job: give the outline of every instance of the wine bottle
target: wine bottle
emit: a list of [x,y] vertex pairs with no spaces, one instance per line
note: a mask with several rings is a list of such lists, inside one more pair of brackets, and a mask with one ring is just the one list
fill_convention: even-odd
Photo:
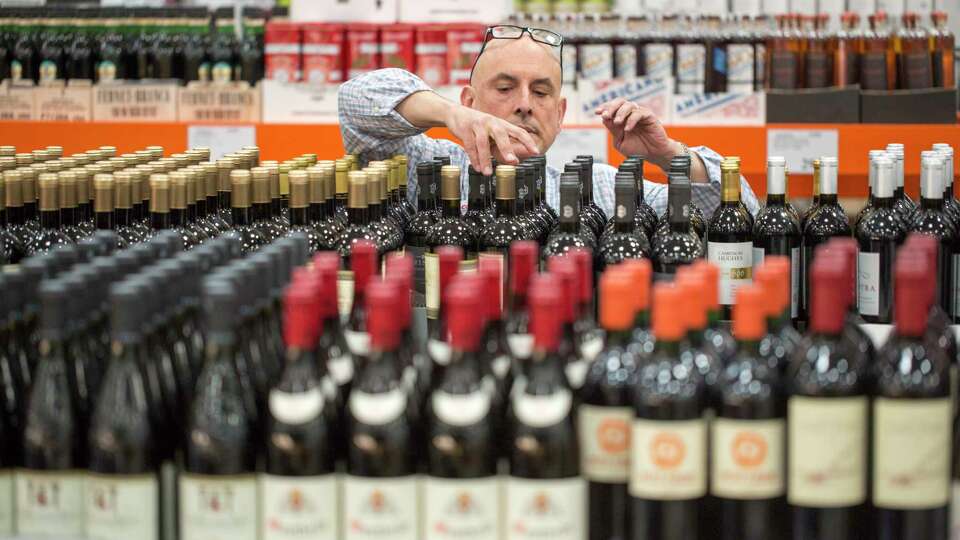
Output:
[[403,243],[403,233],[395,221],[385,213],[387,201],[387,185],[389,173],[385,162],[372,162],[368,168],[368,211],[370,215],[371,226],[379,230],[384,240],[385,252],[401,250]]
[[[936,280],[928,280],[924,298],[930,297],[930,311],[928,320],[929,324],[924,337],[928,347],[940,349],[946,352],[950,358],[956,357],[957,343],[954,333],[948,330],[951,323],[950,317],[935,300],[936,296]],[[938,241],[935,237],[923,234],[911,233],[900,250],[904,252],[909,251],[917,256],[927,259],[927,268],[934,268],[938,263]]]
[[268,242],[267,237],[257,228],[251,208],[251,175],[249,171],[240,169],[235,169],[230,172],[231,189],[230,198],[232,214],[230,222],[233,229],[240,239],[242,253],[247,254],[257,250]]
[[817,257],[811,268],[810,334],[804,346],[797,350],[788,368],[786,382],[788,398],[787,407],[788,502],[791,508],[791,526],[793,537],[798,540],[815,539],[823,540],[856,538],[864,525],[867,492],[868,426],[867,422],[869,385],[868,360],[855,352],[843,339],[846,306],[835,299],[847,297],[848,280],[838,258]]
[[383,246],[379,243],[380,237],[370,226],[367,208],[367,175],[360,171],[350,171],[348,178],[349,187],[348,214],[344,232],[337,249],[344,261],[345,266],[349,266],[349,260],[352,244],[362,241],[369,241],[375,243],[378,252],[382,252]]
[[786,424],[786,404],[780,366],[770,364],[761,351],[761,343],[766,332],[766,292],[759,286],[753,285],[737,289],[734,310],[733,331],[740,344],[740,350],[734,360],[724,371],[720,386],[717,415],[711,427],[711,493],[718,501],[720,538],[727,540],[756,540],[787,537],[785,452]]
[[706,401],[705,390],[700,378],[688,369],[677,369],[685,328],[683,314],[683,294],[678,288],[663,283],[653,286],[653,331],[657,341],[652,357],[638,369],[632,394],[634,417],[632,423],[629,491],[631,498],[632,538],[637,540],[653,538],[698,538],[703,501],[707,493],[707,428],[704,413]]
[[250,169],[251,177],[252,197],[251,213],[253,214],[254,225],[264,237],[268,243],[282,236],[284,231],[271,217],[270,182],[270,171],[265,167],[255,167]]
[[689,180],[685,177],[671,174],[668,190],[668,210],[665,219],[668,226],[659,228],[652,243],[652,254],[655,281],[670,281],[679,267],[686,265],[703,256],[703,244],[691,225],[691,217],[692,213],[690,205],[691,188]]
[[722,361],[713,342],[707,340],[707,333],[709,320],[707,298],[709,289],[706,283],[708,275],[692,267],[680,268],[674,283],[681,291],[685,308],[682,314],[686,331],[681,346],[679,361],[685,366],[699,376],[706,392],[705,408],[711,416],[716,408],[719,395],[719,381],[724,367],[728,364]]
[[569,254],[576,264],[578,271],[578,284],[579,292],[574,325],[574,330],[580,353],[586,361],[592,361],[603,347],[603,332],[598,326],[596,318],[596,308],[594,294],[594,286],[595,278],[593,270],[593,254],[587,249],[575,249]]
[[[279,164],[275,161],[262,161],[261,166],[265,167],[269,170],[270,216],[277,226],[283,229],[290,226],[288,216],[284,213],[285,206],[281,194],[281,186]],[[311,165],[316,163],[315,158]]]
[[537,264],[537,253],[538,249],[536,243],[529,241],[515,241],[509,247],[509,258],[510,262],[506,296],[507,300],[506,305],[507,314],[505,326],[507,341],[512,358],[516,361],[521,361],[529,358],[533,349],[533,337],[530,330],[530,315],[528,301],[528,294],[530,282]]
[[205,238],[201,237],[197,230],[189,224],[187,216],[188,194],[188,176],[186,172],[180,171],[174,171],[168,175],[170,183],[170,202],[169,217],[170,227],[181,235],[185,250],[189,250],[198,246]]
[[707,259],[720,269],[720,291],[721,317],[725,320],[731,320],[736,288],[751,284],[753,263],[752,223],[741,209],[739,164],[726,160],[721,166],[721,204],[711,218],[707,232]]
[[607,267],[615,265],[627,259],[637,259],[649,257],[651,252],[649,241],[644,232],[637,224],[638,220],[647,218],[637,218],[638,210],[636,206],[635,179],[632,173],[626,172],[618,172],[615,181],[615,200],[614,215],[611,222],[613,226],[606,229],[599,242],[598,251],[600,266],[600,271]]
[[[515,375],[507,339],[506,329],[503,312],[503,267],[492,260],[485,259],[478,262],[478,272],[483,280],[484,300],[483,298],[485,324],[480,339],[480,358],[481,366],[489,372],[494,378],[499,396],[508,396]],[[498,417],[503,418],[501,413]]]
[[944,160],[944,204],[945,210],[951,217],[955,223],[960,223],[960,203],[957,201],[954,190],[954,149],[949,143],[935,143],[931,148],[940,154]]
[[219,213],[219,217],[228,227],[232,225],[232,172],[235,167],[234,160],[224,157],[216,162],[217,168],[217,194]]
[[587,248],[591,251],[595,251],[597,234],[592,230],[598,221],[594,212],[583,213],[580,208],[581,201],[580,186],[581,176],[566,172],[561,175],[560,182],[560,222],[556,229],[551,232],[543,249],[543,255],[544,259],[554,255],[559,255],[578,248]]
[[352,273],[353,287],[353,297],[350,311],[344,331],[344,336],[351,355],[359,360],[365,358],[369,352],[368,315],[366,297],[367,288],[379,272],[378,256],[376,245],[370,241],[358,241],[351,246],[350,269]]
[[460,170],[459,166],[445,165],[441,168],[441,218],[428,230],[427,243],[433,254],[441,246],[458,246],[463,250],[464,258],[462,263],[465,268],[475,269],[478,247],[477,237],[461,216],[460,175]]
[[39,216],[38,194],[39,170],[32,167],[22,167],[18,170],[21,172],[23,207],[25,226],[35,234],[39,234],[41,227]]
[[506,420],[509,453],[507,457],[509,473],[505,490],[506,502],[505,528],[510,537],[519,540],[539,538],[545,535],[564,540],[579,540],[586,537],[586,489],[580,470],[579,450],[574,421],[576,413],[571,392],[558,353],[561,305],[559,280],[553,275],[545,274],[534,277],[530,286],[531,325],[534,337],[533,351],[525,366],[525,376],[515,383]]
[[64,158],[71,160],[74,166],[71,170],[74,174],[76,181],[77,215],[78,227],[85,236],[93,234],[95,227],[93,216],[93,208],[92,204],[93,198],[92,187],[93,189],[93,175],[89,171],[73,158]]
[[900,143],[889,143],[886,148],[887,153],[892,154],[895,159],[894,164],[896,184],[894,197],[895,201],[895,208],[905,223],[911,223],[915,213],[918,209],[918,204],[911,199],[905,191],[904,168],[904,145]]
[[877,537],[894,539],[949,537],[950,456],[941,450],[951,445],[953,408],[949,388],[951,360],[942,349],[926,347],[923,341],[931,308],[924,292],[927,281],[933,281],[926,259],[905,251],[898,255],[895,267],[896,273],[895,330],[877,357],[876,393],[872,406],[874,463],[872,471],[873,504],[875,508]]
[[5,228],[8,247],[11,253],[9,263],[16,264],[28,256],[30,245],[34,235],[27,225],[23,196],[23,180],[21,170],[7,170],[3,174],[6,215]]
[[[257,480],[254,473],[257,459],[256,418],[250,416],[251,411],[239,378],[236,360],[240,355],[238,339],[238,289],[225,280],[208,277],[203,286],[203,303],[207,343],[205,364],[197,382],[195,395],[187,421],[187,433],[183,467],[178,482],[180,538],[185,540],[200,539],[257,539],[257,513],[253,510],[257,505]],[[243,194],[236,198],[239,182],[233,181],[234,205],[248,203]]]
[[561,332],[557,349],[557,353],[571,389],[574,393],[575,401],[579,396],[579,392],[583,385],[590,360],[585,359],[582,355],[578,336],[574,327],[576,320],[579,302],[579,272],[573,257],[555,256],[547,260],[547,269],[550,274],[558,278],[561,286],[561,303],[560,310]]
[[400,337],[394,315],[399,298],[399,291],[393,283],[378,281],[371,284],[367,293],[369,308],[368,324],[371,338],[371,349],[369,358],[358,375],[349,398],[346,431],[348,446],[346,473],[343,483],[343,508],[344,536],[346,540],[358,540],[369,538],[373,531],[386,531],[392,539],[417,540],[419,508],[415,430],[414,426],[415,406],[403,384],[398,352]]
[[[859,212],[853,223],[853,229],[856,231],[860,223],[867,214],[873,210],[873,206],[874,196],[873,192],[876,181],[876,159],[882,157],[890,159],[892,164],[895,158],[883,150],[870,150],[868,153],[869,160],[868,179],[868,189],[869,191],[867,203]],[[899,212],[897,213],[898,220],[900,218]]]
[[337,536],[340,511],[335,472],[334,440],[338,437],[332,389],[324,390],[323,386],[333,384],[326,376],[323,364],[318,363],[316,349],[319,334],[320,284],[307,282],[291,284],[284,296],[284,334],[286,365],[278,383],[269,392],[267,412],[265,447],[265,471],[260,480],[260,537],[266,539],[286,539],[309,531],[313,534]]
[[528,239],[544,243],[551,230],[551,224],[549,219],[537,211],[538,203],[536,199],[537,195],[536,189],[537,167],[534,163],[523,163],[517,167],[517,197],[518,211],[522,219],[528,226]]
[[[70,305],[72,292],[63,280],[46,280],[39,287],[40,314],[39,333],[41,355],[27,402],[24,432],[24,467],[17,472],[15,482],[17,532],[24,535],[81,536],[85,533],[84,483],[87,451],[78,406],[71,383],[72,360],[67,353],[71,314]],[[41,197],[46,187],[41,183]]]
[[796,319],[800,316],[800,296],[801,231],[796,212],[786,199],[786,160],[782,157],[770,156],[767,161],[767,197],[766,204],[756,217],[753,230],[753,266],[756,270],[768,256],[784,256],[788,258],[791,276],[789,306],[791,318]]
[[[428,275],[435,275],[435,279],[428,280],[428,284],[437,283],[427,288],[427,307],[428,327],[427,352],[431,360],[428,373],[423,373],[424,381],[432,381],[435,375],[441,372],[448,363],[450,358],[449,333],[446,324],[445,308],[446,294],[453,277],[458,271],[463,260],[463,250],[457,246],[441,246],[436,253],[425,254],[428,265]],[[435,274],[433,270],[429,270],[432,266],[436,267]]]
[[65,170],[58,173],[60,214],[60,228],[62,232],[74,242],[79,241],[85,234],[79,224],[79,220],[77,206],[77,179],[75,173],[71,170]]
[[483,251],[483,243],[481,239],[484,228],[494,221],[489,214],[487,207],[487,200],[486,185],[483,179],[482,173],[470,166],[468,169],[468,176],[469,186],[467,211],[464,215],[464,220],[468,224],[480,243],[479,251]]
[[425,272],[424,252],[428,249],[427,238],[429,230],[435,222],[434,215],[431,211],[431,186],[433,186],[433,164],[429,162],[421,162],[416,165],[417,185],[417,210],[406,230],[404,251],[412,253],[414,260],[414,289],[413,304],[416,308],[425,306]]
[[188,198],[192,190],[192,202],[188,200],[188,221],[193,223],[198,234],[206,240],[216,237],[220,232],[210,220],[207,205],[207,173],[199,164],[187,168],[188,176]]
[[[117,234],[128,246],[142,241],[146,238],[142,233],[134,214],[132,200],[132,186],[134,178],[138,174],[125,170],[113,174],[114,186],[114,223]],[[138,183],[137,198],[139,203],[139,181]]]
[[812,197],[811,204],[802,215],[800,223],[801,234],[806,230],[806,226],[809,219],[818,209],[820,205],[821,173],[821,160],[817,158],[812,161],[813,174],[812,175]]
[[41,173],[38,180],[40,207],[39,221],[40,225],[40,231],[34,237],[29,249],[30,254],[37,254],[51,251],[60,246],[68,245],[73,243],[69,236],[60,229],[59,183],[57,175],[52,173]]
[[[668,197],[670,187],[673,183],[672,178],[685,178],[690,182],[691,166],[690,155],[683,155],[672,158],[669,168],[668,177]],[[693,229],[697,237],[701,239],[705,236],[708,224],[701,209],[691,200],[689,203],[689,217],[690,225]],[[669,217],[673,210],[670,206],[669,201],[664,214],[660,216],[659,223],[659,228],[664,229],[669,228]]]
[[[629,173],[633,176],[635,183],[636,207],[635,218],[636,224],[644,233],[648,239],[652,239],[656,231],[659,219],[653,209],[645,202],[643,170],[644,166],[644,158],[640,156],[630,156],[619,166],[618,173]],[[608,222],[607,229],[609,230],[611,226]]]
[[759,354],[782,374],[791,360],[795,351],[801,345],[802,337],[793,327],[791,319],[791,260],[782,256],[772,256],[766,258],[761,266],[756,271],[754,283],[763,289],[765,296],[768,300],[765,304],[767,309],[766,318],[766,333],[759,345]]
[[[204,189],[206,200],[207,220],[216,232],[221,233],[229,231],[229,224],[224,220],[223,216],[225,212],[221,205],[222,202],[219,196],[219,181],[220,177],[218,163],[210,161],[206,161],[200,164],[202,173]],[[229,176],[225,179],[229,182]]]
[[[337,251],[341,237],[345,230],[342,224],[336,219],[335,188],[335,165],[324,162],[313,168],[307,169],[308,177],[310,200],[311,223],[316,229],[318,236],[318,242],[319,250],[328,251]],[[319,204],[314,214],[314,202],[319,196],[323,197],[323,204]],[[316,178],[317,174],[317,168],[319,168],[319,178]],[[316,185],[318,180],[320,185]]]
[[820,185],[818,205],[815,211],[808,217],[807,222],[803,230],[803,250],[802,254],[803,262],[803,308],[805,312],[809,311],[811,280],[810,272],[812,267],[814,253],[817,246],[836,236],[851,236],[851,231],[848,219],[843,209],[837,202],[837,159],[833,157],[821,157],[820,162]]
[[588,539],[593,540],[607,540],[611,538],[631,538],[629,513],[630,501],[627,487],[630,469],[630,429],[633,419],[632,398],[628,381],[632,380],[638,363],[632,332],[636,308],[636,288],[649,290],[651,270],[649,261],[640,261],[637,266],[644,268],[638,276],[620,267],[614,267],[603,274],[600,281],[600,324],[606,332],[606,342],[600,354],[591,364],[580,393],[581,403],[578,409],[578,428],[581,452],[581,469],[588,484]]
[[581,214],[587,216],[590,229],[594,232],[594,236],[598,239],[602,232],[608,218],[603,210],[594,202],[593,183],[593,169],[594,159],[592,155],[578,155],[574,161],[581,164],[579,171],[580,176],[581,194]]
[[20,312],[24,303],[23,292],[17,288],[25,286],[25,279],[21,272],[6,272],[0,275],[0,290],[3,294],[0,298],[0,339],[6,345],[0,349],[0,382],[6,390],[0,404],[0,434],[10,441],[0,452],[0,488],[3,494],[0,501],[0,533],[12,536],[14,531],[15,502],[14,491],[14,471],[18,468],[22,468],[23,430],[23,411],[27,386],[23,383],[30,380],[29,366],[26,362],[26,355],[20,350],[18,320]]
[[161,530],[162,505],[173,504],[173,500],[163,501],[161,497],[159,471],[160,458],[156,444],[157,434],[151,409],[148,384],[141,369],[139,356],[142,352],[142,330],[148,314],[136,284],[128,281],[113,286],[110,293],[112,353],[92,418],[89,437],[90,461],[86,487],[85,503],[87,535],[101,538],[122,539],[131,538],[158,539],[170,531]]
[[[113,175],[109,174],[98,174],[94,179],[94,194],[95,198],[94,213],[96,229],[98,230],[115,231],[117,228],[115,222],[115,214],[114,196],[115,192]],[[125,239],[118,235],[116,235],[117,243],[115,247],[118,249],[124,249],[130,245]]]
[[465,534],[494,539],[499,531],[501,504],[497,470],[498,448],[498,425],[491,387],[493,383],[479,362],[482,327],[476,323],[476,316],[481,307],[481,296],[484,292],[479,277],[460,275],[449,287],[445,297],[445,311],[451,351],[449,362],[440,376],[432,381],[432,388],[426,404],[425,431],[426,451],[425,455],[427,475],[423,485],[424,507],[424,539],[438,539]]
[[314,209],[314,203],[309,199],[311,185],[308,181],[308,172],[303,170],[293,170],[288,173],[288,178],[290,194],[289,205],[290,227],[287,234],[305,234],[309,240],[311,254],[331,247],[321,244],[319,234],[315,226],[319,220],[310,221],[307,213]]
[[559,223],[559,217],[557,213],[546,201],[545,192],[547,173],[547,161],[544,155],[528,157],[525,162],[532,164],[534,167],[535,196],[536,206],[535,211],[547,225],[548,231],[552,230]]
[[944,162],[940,156],[927,156],[921,160],[921,199],[910,226],[910,231],[935,236],[939,241],[938,261],[935,270],[937,278],[936,295],[938,305],[948,313],[951,313],[953,303],[954,277],[953,254],[957,252],[958,233],[943,209],[942,186]]
[[503,279],[510,273],[509,255],[511,243],[524,239],[524,232],[521,222],[517,219],[516,202],[516,168],[508,165],[498,165],[496,169],[497,182],[496,195],[496,219],[490,223],[485,225],[480,234],[480,252],[478,257],[479,261],[490,260],[500,266]]
[[872,209],[856,227],[856,236],[859,247],[857,262],[857,302],[858,312],[866,322],[888,324],[893,320],[894,262],[897,250],[905,239],[906,233],[894,208],[894,166],[893,161],[886,157],[878,157],[874,162],[876,176],[872,190]]

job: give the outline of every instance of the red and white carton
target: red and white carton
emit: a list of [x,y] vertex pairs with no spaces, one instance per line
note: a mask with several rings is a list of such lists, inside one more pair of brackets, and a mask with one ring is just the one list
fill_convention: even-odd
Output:
[[347,26],[346,37],[346,50],[345,65],[347,77],[353,78],[379,68],[379,28],[376,24],[360,23],[352,23]]
[[414,51],[416,42],[415,25],[398,23],[389,25],[383,25],[380,29],[380,67],[385,68],[391,67],[405,69],[409,71],[415,71],[415,55]]
[[285,21],[273,21],[266,24],[265,35],[265,45],[264,49],[266,78],[283,82],[298,81],[300,77],[301,57],[301,33],[299,24]]
[[482,25],[464,23],[466,24],[454,24],[449,26],[447,32],[447,63],[450,71],[449,84],[454,85],[464,85],[469,84],[470,75],[474,64],[482,48],[486,27]]
[[344,72],[343,65],[345,34],[345,27],[340,24],[318,23],[303,23],[302,28],[303,43],[302,48],[303,80],[310,83],[339,83],[343,81]]
[[448,84],[449,76],[447,61],[447,25],[431,24],[418,26],[416,34],[416,44],[415,48],[416,58],[416,74],[429,85],[434,87]]

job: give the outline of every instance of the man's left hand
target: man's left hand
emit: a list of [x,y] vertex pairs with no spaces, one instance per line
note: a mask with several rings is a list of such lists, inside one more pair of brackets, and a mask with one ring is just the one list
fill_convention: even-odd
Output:
[[617,98],[602,105],[594,112],[601,117],[604,125],[613,135],[613,146],[625,156],[636,155],[645,156],[648,161],[663,169],[668,168],[670,159],[682,151],[682,146],[668,136],[659,119],[648,109],[622,98]]

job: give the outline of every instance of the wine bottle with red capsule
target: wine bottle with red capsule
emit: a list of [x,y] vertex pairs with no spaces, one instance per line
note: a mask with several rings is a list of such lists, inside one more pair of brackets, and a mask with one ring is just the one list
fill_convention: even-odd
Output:
[[767,301],[763,304],[767,311],[766,318],[766,333],[759,345],[761,356],[765,358],[771,366],[776,366],[781,373],[785,372],[794,352],[800,345],[802,337],[793,327],[791,321],[791,262],[787,256],[768,256],[757,269],[754,278],[754,284],[763,289]]
[[481,353],[482,361],[493,376],[501,395],[507,395],[512,385],[515,372],[507,342],[506,331],[503,318],[502,299],[502,280],[501,273],[504,269],[497,261],[485,260],[480,260],[478,269],[480,275],[483,279],[484,292],[485,318],[486,322],[481,338]]
[[548,259],[547,268],[550,273],[559,278],[561,285],[561,331],[558,352],[562,360],[568,381],[576,396],[581,388],[590,362],[582,357],[574,328],[576,309],[578,302],[578,285],[579,273],[574,260],[565,256],[553,256]]
[[[336,414],[333,388],[323,389],[324,385],[333,385],[317,359],[317,347],[321,318],[325,315],[320,305],[320,283],[308,280],[288,286],[284,298],[284,319],[285,365],[279,381],[268,393],[265,446],[265,474],[261,475],[259,499],[260,507],[260,537],[264,539],[285,539],[307,530],[333,537],[338,536],[339,504],[335,471],[335,440],[340,437],[336,430]],[[299,507],[310,511],[290,511],[290,505],[295,499]]]
[[368,358],[356,378],[348,401],[346,435],[348,447],[346,470],[342,488],[344,540],[364,540],[375,536],[399,540],[417,540],[419,508],[418,485],[418,448],[415,425],[417,415],[413,401],[402,381],[402,368],[399,356],[400,334],[395,315],[401,293],[395,284],[377,280],[370,284],[367,294],[369,313],[368,324],[371,340]]
[[844,334],[855,346],[858,352],[870,361],[874,358],[876,350],[872,340],[862,328],[863,319],[857,311],[857,277],[858,243],[851,237],[837,237],[830,240],[825,247],[817,249],[817,253],[824,249],[840,254],[848,285],[844,289],[844,296],[838,300],[846,307],[845,326]]
[[895,263],[895,330],[879,352],[875,366],[876,378],[872,412],[873,424],[873,441],[872,498],[877,538],[905,540],[919,538],[942,540],[949,538],[949,516],[951,457],[944,449],[950,447],[952,441],[953,415],[950,382],[951,358],[940,348],[928,347],[925,342],[931,303],[927,290],[934,277],[925,258],[910,250],[902,250]]
[[[926,335],[928,346],[940,348],[946,351],[950,358],[955,358],[958,350],[955,336],[950,327],[950,317],[938,301],[932,301],[930,309],[929,323]],[[908,249],[922,253],[928,263],[928,268],[933,268],[938,264],[939,242],[935,237],[923,234],[914,233],[909,235],[902,250]],[[928,282],[928,293],[936,297],[936,281]],[[954,370],[956,370],[956,364],[954,364]]]
[[638,359],[638,364],[646,360],[654,350],[655,340],[650,323],[652,264],[649,260],[638,260],[626,261],[621,265],[624,270],[631,274],[634,285],[631,296],[633,297],[635,314],[631,334],[631,341]]
[[818,255],[811,267],[810,334],[792,358],[786,374],[787,410],[788,499],[792,539],[798,540],[846,540],[860,537],[867,519],[868,417],[870,382],[868,360],[844,337],[847,306],[841,299],[848,297],[851,285],[842,256]]
[[704,501],[707,491],[707,450],[706,391],[701,377],[679,360],[686,331],[682,289],[660,282],[653,289],[653,331],[657,341],[652,357],[638,369],[633,385],[632,396],[634,414],[631,436],[631,469],[629,487],[631,502],[632,538],[636,540],[685,538],[699,538]]
[[520,361],[528,359],[532,353],[533,337],[529,327],[530,317],[528,305],[528,295],[529,285],[538,260],[538,248],[536,242],[526,241],[521,241],[510,244],[510,257],[509,278],[507,284],[507,300],[506,304],[507,314],[505,325],[508,346],[514,361]]
[[387,256],[385,268],[385,279],[395,283],[400,289],[401,301],[398,308],[397,321],[400,327],[401,337],[400,351],[403,368],[403,376],[405,384],[412,390],[418,401],[422,401],[427,389],[423,386],[424,382],[417,375],[429,365],[430,359],[413,337],[412,320],[412,304],[411,299],[413,291],[414,267],[414,258],[409,254],[393,253]]
[[423,488],[424,521],[422,539],[437,540],[463,536],[496,538],[499,530],[501,506],[497,464],[499,455],[496,410],[491,377],[480,363],[482,326],[477,324],[476,316],[483,306],[481,296],[485,294],[481,277],[472,274],[457,276],[446,292],[445,311],[451,351],[448,364],[433,385],[426,404],[426,415],[424,419],[426,473]]
[[351,245],[350,252],[350,266],[352,274],[353,288],[353,297],[349,314],[344,331],[344,335],[348,348],[353,356],[361,359],[365,357],[369,351],[369,334],[367,330],[367,318],[366,291],[368,284],[379,274],[378,248],[372,241],[358,240]]
[[580,396],[581,402],[578,408],[578,427],[581,456],[581,471],[588,484],[588,536],[589,540],[631,539],[629,513],[630,501],[627,487],[630,470],[630,432],[633,416],[630,383],[635,373],[638,357],[632,334],[636,308],[635,287],[649,291],[651,269],[648,261],[638,261],[645,268],[638,277],[624,267],[614,267],[606,271],[600,279],[600,323],[606,334],[606,341],[602,351],[590,365]]
[[458,271],[463,258],[463,250],[456,246],[442,246],[437,249],[435,254],[428,254],[436,257],[438,275],[436,279],[437,285],[432,294],[436,296],[435,300],[430,301],[431,294],[428,290],[428,307],[432,303],[436,308],[436,318],[428,329],[427,352],[431,360],[428,373],[424,374],[429,385],[433,377],[449,363],[450,352],[448,331],[446,327],[445,306],[445,294],[454,276]]
[[724,371],[720,383],[716,417],[711,426],[711,493],[717,504],[719,524],[719,539],[724,540],[762,540],[787,538],[786,494],[786,407],[781,366],[770,363],[760,349],[766,330],[769,295],[762,287],[755,284],[737,289],[734,308],[733,331],[740,345],[737,355]]
[[725,365],[732,358],[736,351],[736,342],[728,328],[721,321],[722,314],[719,296],[719,268],[704,260],[698,260],[693,265],[697,271],[703,274],[703,284],[706,298],[707,314],[707,326],[704,332],[704,346],[711,352],[713,356],[720,359],[721,365]]
[[708,326],[707,307],[705,301],[707,287],[704,274],[688,267],[679,269],[675,284],[680,289],[683,296],[684,309],[681,315],[685,318],[686,331],[681,348],[680,361],[693,370],[701,379],[707,390],[707,409],[713,412],[718,396],[718,386],[721,373],[724,367],[712,346],[708,344],[705,336]]
[[534,338],[532,355],[525,361],[524,376],[518,379],[513,389],[506,422],[509,475],[505,482],[506,510],[504,526],[507,535],[514,540],[529,540],[546,536],[558,540],[582,540],[586,535],[586,496],[584,482],[580,474],[579,448],[574,421],[576,413],[573,398],[558,351],[561,326],[560,279],[548,274],[540,274],[533,279],[530,288],[531,327]]
[[579,274],[578,284],[579,298],[574,329],[581,355],[588,361],[592,361],[602,348],[603,344],[602,330],[598,328],[595,314],[596,310],[594,295],[594,276],[593,255],[590,250],[584,248],[572,250],[570,254],[576,263]]

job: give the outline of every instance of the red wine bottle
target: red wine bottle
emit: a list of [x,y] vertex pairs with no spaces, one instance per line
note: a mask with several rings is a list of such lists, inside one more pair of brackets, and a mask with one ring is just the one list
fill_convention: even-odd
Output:
[[929,156],[921,159],[921,196],[920,203],[912,217],[910,231],[934,236],[939,240],[938,263],[935,270],[937,277],[937,296],[939,304],[947,313],[951,312],[953,301],[951,293],[955,279],[954,274],[953,253],[957,252],[958,235],[955,226],[944,211],[943,200],[943,176],[944,162],[940,156]]
[[[448,288],[454,276],[459,270],[464,254],[463,250],[458,246],[441,246],[436,253],[425,254],[425,258],[429,261],[432,259],[436,260],[437,274],[435,280],[437,284],[435,293],[428,292],[428,314],[430,304],[436,305],[437,318],[428,329],[427,353],[431,359],[430,373],[425,374],[426,380],[430,380],[443,369],[449,361],[450,354],[448,329],[446,328],[445,297]],[[430,299],[435,295],[435,303]],[[428,267],[432,264],[428,261]]]
[[930,300],[927,283],[933,280],[927,259],[910,250],[903,250],[897,257],[895,269],[895,330],[877,357],[875,392],[872,410],[873,426],[873,446],[872,495],[877,537],[893,539],[949,539],[949,513],[951,456],[942,449],[950,447],[952,441],[953,413],[950,385],[951,359],[943,349],[927,347],[924,340],[930,312]]
[[731,320],[735,290],[752,282],[753,224],[748,212],[741,211],[739,163],[732,161],[725,161],[721,166],[721,203],[711,218],[708,226],[706,244],[706,259],[720,268],[720,284],[719,288],[721,309],[721,317],[725,320]]
[[649,288],[651,269],[648,261],[639,261],[647,280],[636,282],[634,272],[620,266],[611,268],[600,279],[600,315],[602,328],[606,331],[606,342],[601,352],[591,364],[580,394],[581,403],[578,409],[578,427],[581,455],[581,470],[588,483],[588,539],[593,540],[624,539],[631,538],[629,513],[630,501],[627,487],[630,469],[630,429],[633,419],[629,381],[633,378],[638,360],[632,334],[636,308],[635,288]]
[[369,284],[379,272],[378,255],[378,248],[374,242],[367,240],[358,240],[351,245],[350,252],[350,264],[353,286],[353,296],[349,316],[343,332],[351,355],[359,359],[365,358],[369,351],[369,334],[367,330],[367,317],[366,292]]
[[532,354],[533,346],[533,337],[529,327],[530,317],[528,302],[528,294],[530,282],[538,261],[538,248],[536,243],[529,241],[520,241],[510,244],[510,256],[509,279],[507,285],[507,299],[506,306],[507,312],[506,329],[507,341],[511,354],[515,361],[526,360]]
[[559,279],[561,284],[561,307],[560,311],[561,323],[560,342],[558,346],[558,353],[561,359],[568,382],[575,395],[578,396],[584,382],[589,363],[580,353],[579,341],[574,330],[574,325],[576,318],[576,307],[579,303],[578,285],[579,273],[575,262],[571,257],[561,256],[552,256],[547,261],[547,270]]
[[786,446],[786,406],[780,366],[769,362],[760,349],[762,340],[766,334],[767,292],[757,284],[737,289],[734,308],[733,331],[740,345],[737,355],[724,371],[721,379],[716,418],[711,427],[711,493],[717,502],[720,540],[762,540],[787,537],[788,523],[786,516]]
[[736,352],[736,342],[731,333],[721,320],[721,309],[719,297],[719,275],[720,271],[718,267],[703,260],[698,260],[693,265],[697,272],[701,273],[703,277],[702,282],[705,294],[707,311],[707,326],[703,333],[705,349],[711,352],[713,356],[720,359],[722,365],[726,365]]
[[597,327],[594,288],[595,279],[593,254],[586,248],[573,249],[569,254],[576,264],[579,274],[577,282],[577,287],[579,291],[574,329],[579,351],[583,358],[588,361],[592,361],[603,347],[602,330]]
[[632,277],[634,287],[631,293],[634,299],[634,319],[631,332],[631,341],[634,353],[637,357],[637,364],[647,359],[654,350],[655,340],[650,324],[650,305],[652,270],[652,265],[648,259],[642,259],[633,261],[626,261],[622,266]]
[[502,279],[501,275],[503,268],[496,260],[479,260],[478,271],[484,282],[485,323],[480,343],[482,364],[493,377],[497,387],[497,393],[501,396],[507,396],[512,386],[516,370],[511,357],[503,318],[502,299]]
[[788,415],[787,449],[788,461],[788,500],[791,510],[791,536],[797,540],[834,540],[858,538],[866,517],[868,454],[868,398],[869,386],[868,361],[843,337],[847,305],[836,300],[850,296],[846,290],[850,284],[841,258],[818,254],[811,267],[810,335],[794,356],[787,371]]
[[847,216],[837,199],[837,179],[838,163],[836,157],[824,157],[820,160],[819,189],[819,196],[817,208],[809,215],[803,228],[803,250],[802,254],[804,271],[803,276],[803,310],[809,315],[810,292],[812,288],[811,279],[811,271],[814,260],[814,254],[817,246],[826,242],[831,238],[837,236],[851,237],[851,230]]
[[561,328],[560,279],[548,274],[540,274],[533,279],[530,288],[531,325],[534,338],[533,353],[524,363],[525,376],[515,383],[507,416],[508,460],[509,476],[506,480],[507,507],[504,526],[509,537],[518,540],[527,540],[547,535],[558,540],[582,540],[586,534],[586,493],[579,466],[579,450],[574,422],[576,411],[573,405],[573,395],[566,378],[558,351]]
[[793,327],[791,321],[791,275],[793,266],[789,258],[782,256],[771,256],[765,258],[763,263],[758,267],[754,276],[754,284],[762,288],[767,300],[763,305],[766,309],[766,333],[759,344],[760,354],[771,366],[775,367],[781,374],[785,373],[787,367],[795,351],[801,345],[802,337]]

